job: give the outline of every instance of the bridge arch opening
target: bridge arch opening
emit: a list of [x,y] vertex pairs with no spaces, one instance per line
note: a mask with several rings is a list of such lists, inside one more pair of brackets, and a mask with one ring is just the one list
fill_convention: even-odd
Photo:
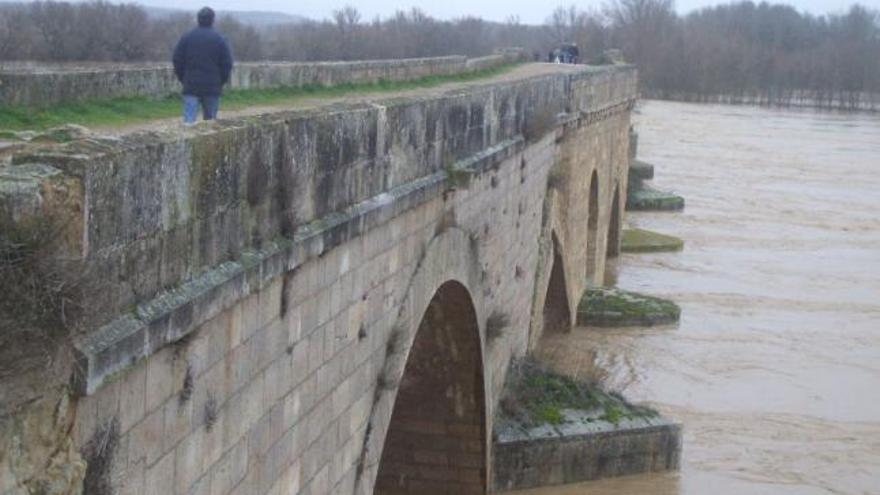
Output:
[[543,334],[563,332],[570,330],[571,320],[563,258],[559,242],[554,232],[552,239],[553,261],[543,309]]
[[590,181],[588,207],[587,238],[587,257],[586,270],[587,280],[590,285],[594,283],[597,270],[598,256],[598,234],[599,212],[599,190],[598,175],[595,169],[591,176]]
[[482,355],[476,313],[468,290],[459,282],[449,281],[440,286],[430,302],[420,323],[401,378],[378,470],[374,493],[380,495],[417,494],[485,494],[487,489],[486,444],[486,429]]
[[622,226],[621,224],[620,211],[619,185],[616,184],[611,205],[611,210],[608,230],[606,254],[609,258],[618,257],[620,250],[620,234]]

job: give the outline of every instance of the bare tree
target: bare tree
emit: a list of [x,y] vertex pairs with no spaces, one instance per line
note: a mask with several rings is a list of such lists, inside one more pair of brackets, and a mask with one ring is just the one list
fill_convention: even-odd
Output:
[[361,17],[360,13],[354,6],[347,5],[341,9],[333,11],[333,19],[338,30],[339,50],[341,58],[352,58],[353,47],[356,46],[357,33]]

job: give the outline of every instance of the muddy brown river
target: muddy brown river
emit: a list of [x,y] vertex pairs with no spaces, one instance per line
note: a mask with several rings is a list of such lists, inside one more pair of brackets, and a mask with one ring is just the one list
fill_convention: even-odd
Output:
[[640,136],[639,158],[656,165],[655,187],[683,194],[687,201],[684,213],[629,213],[626,221],[631,225],[680,236],[686,243],[683,253],[623,255],[617,263],[618,286],[672,299],[682,305],[682,319],[678,327],[608,330],[577,328],[568,335],[546,342],[541,354],[569,373],[600,378],[604,384],[685,424],[681,472],[645,475],[516,493],[523,495],[569,495],[692,494],[697,495],[880,494],[880,115],[824,113],[650,101],[640,104],[636,121]]

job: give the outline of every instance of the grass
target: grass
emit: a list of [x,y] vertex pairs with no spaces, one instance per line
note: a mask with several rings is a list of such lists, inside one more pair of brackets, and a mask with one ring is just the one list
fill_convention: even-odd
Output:
[[593,413],[591,417],[591,421],[606,421],[616,425],[623,419],[655,416],[656,412],[650,409],[630,404],[619,394],[605,392],[598,385],[578,381],[545,368],[532,359],[525,359],[515,364],[510,371],[501,402],[501,410],[504,415],[529,426],[544,424],[558,425],[566,421],[564,409],[576,409]]
[[[180,95],[170,95],[163,98],[154,98],[143,96],[64,104],[43,108],[20,106],[0,106],[0,130],[14,131],[29,130],[39,131],[69,123],[92,127],[108,127],[140,123],[179,116],[181,112]],[[416,89],[436,87],[445,84],[478,80],[502,74],[510,71],[519,64],[509,64],[496,68],[468,73],[442,76],[432,76],[409,81],[381,81],[374,83],[353,83],[330,86],[309,85],[305,86],[290,86],[267,89],[251,89],[229,90],[224,94],[221,104],[221,111],[233,111],[255,106],[290,104],[305,98],[334,98],[352,94],[389,93]]]

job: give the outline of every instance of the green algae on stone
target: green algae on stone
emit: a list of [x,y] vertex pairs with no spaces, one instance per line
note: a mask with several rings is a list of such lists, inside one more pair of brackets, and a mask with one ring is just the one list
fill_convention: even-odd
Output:
[[657,190],[643,185],[640,187],[629,191],[626,204],[626,210],[633,211],[676,211],[683,210],[685,202],[683,197],[670,192]]
[[641,326],[648,326],[675,323],[680,319],[680,308],[674,302],[659,298],[613,288],[589,288],[584,294],[578,306],[577,313],[577,321],[578,325],[606,327]]
[[683,249],[684,241],[680,238],[643,229],[626,229],[622,231],[621,244],[621,252],[630,253],[662,252],[679,251]]
[[[639,181],[652,179],[654,176],[654,165],[638,160],[634,160],[630,165],[628,175],[630,182],[635,181]],[[640,187],[641,183],[639,183]]]

